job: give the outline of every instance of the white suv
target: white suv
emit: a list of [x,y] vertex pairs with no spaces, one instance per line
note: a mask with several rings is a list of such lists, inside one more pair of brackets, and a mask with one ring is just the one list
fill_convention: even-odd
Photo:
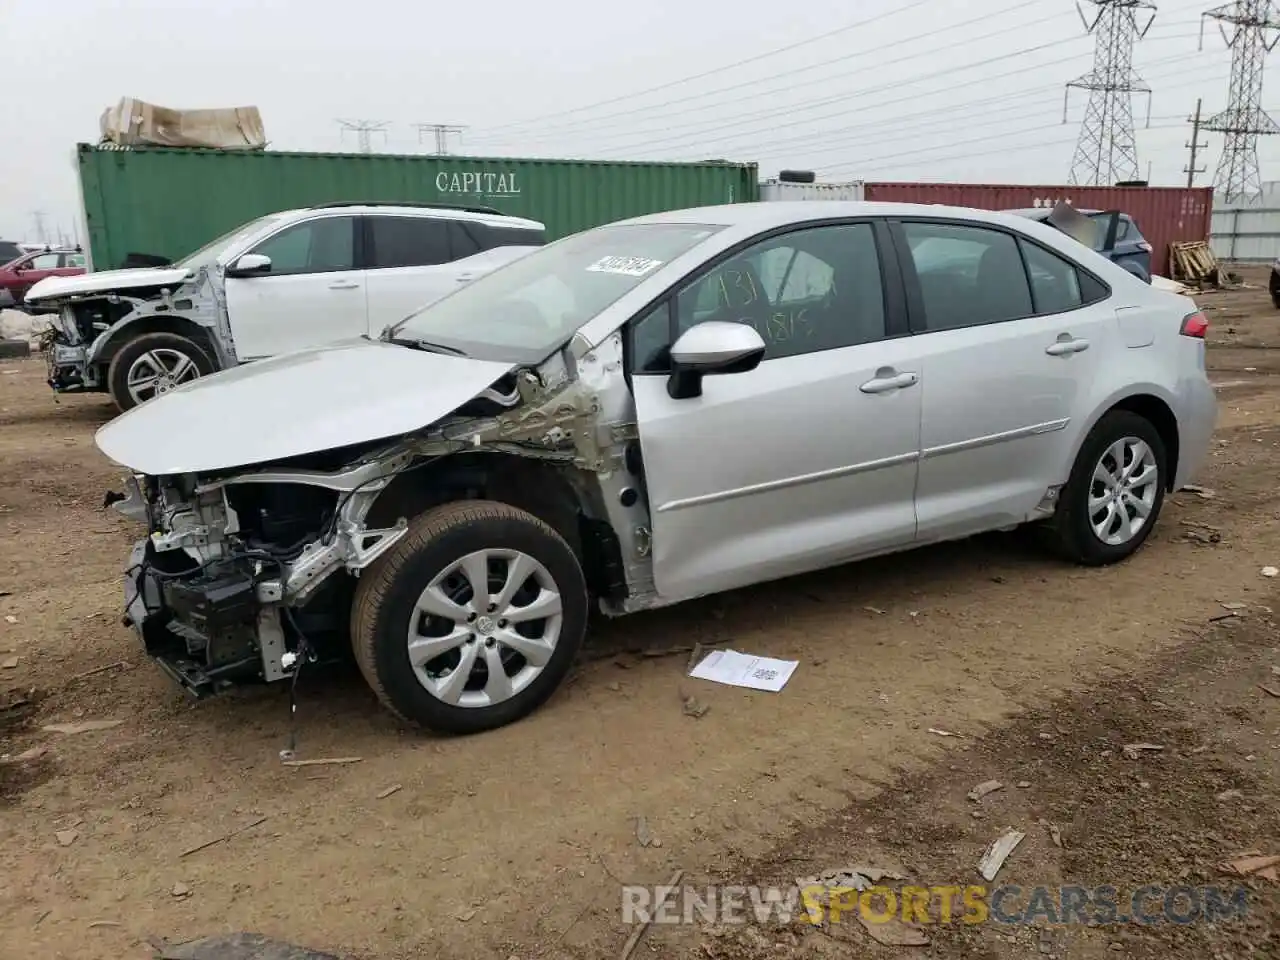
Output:
[[404,204],[332,203],[266,215],[215,240],[173,265],[92,273],[82,276],[41,280],[26,293],[27,304],[57,312],[49,346],[49,384],[57,392],[108,392],[124,411],[200,376],[245,362],[362,335],[373,335],[470,280],[522,256],[545,243],[545,225],[486,208]]

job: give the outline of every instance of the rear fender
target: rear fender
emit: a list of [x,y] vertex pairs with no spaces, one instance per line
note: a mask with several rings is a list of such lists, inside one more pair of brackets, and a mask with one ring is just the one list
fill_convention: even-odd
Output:
[[1140,398],[1151,398],[1162,403],[1172,416],[1174,433],[1174,443],[1168,452],[1173,462],[1168,466],[1172,467],[1168,474],[1170,483],[1176,475],[1178,452],[1177,434],[1178,430],[1178,398],[1164,387],[1156,383],[1148,381],[1127,384],[1108,395],[1095,405],[1092,415],[1082,427],[1077,430],[1073,440],[1070,458],[1060,471],[1063,484],[1067,481],[1086,439],[1103,416],[1118,407],[1141,402]]

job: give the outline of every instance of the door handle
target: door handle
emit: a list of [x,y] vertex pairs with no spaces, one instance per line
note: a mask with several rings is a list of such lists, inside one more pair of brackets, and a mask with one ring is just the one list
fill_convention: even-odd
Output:
[[474,275],[469,274],[465,274],[457,277],[456,282],[460,284],[468,283],[474,279]]
[[339,290],[350,289],[355,289],[359,287],[359,283],[354,281],[337,281],[330,284],[329,289]]
[[1090,342],[1086,339],[1076,339],[1064,334],[1057,341],[1046,348],[1046,353],[1053,356],[1063,356],[1081,352],[1089,348]]
[[906,388],[915,385],[918,381],[917,375],[911,372],[899,373],[884,369],[877,371],[877,377],[862,384],[859,388],[861,392],[869,394],[878,394]]

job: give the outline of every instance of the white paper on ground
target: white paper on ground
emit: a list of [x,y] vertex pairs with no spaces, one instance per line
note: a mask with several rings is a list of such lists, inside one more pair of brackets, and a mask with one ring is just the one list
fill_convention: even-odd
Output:
[[690,673],[690,677],[736,686],[778,693],[785,685],[798,665],[798,661],[788,661],[745,654],[730,650],[710,652]]

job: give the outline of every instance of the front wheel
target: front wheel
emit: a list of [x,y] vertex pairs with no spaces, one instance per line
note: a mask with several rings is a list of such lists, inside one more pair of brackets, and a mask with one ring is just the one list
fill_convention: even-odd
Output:
[[1166,482],[1167,452],[1159,433],[1148,420],[1129,410],[1112,410],[1099,420],[1084,442],[1062,494],[1057,513],[1049,523],[1055,547],[1069,559],[1087,566],[1101,566],[1121,561],[1136,551],[1151,533],[1162,507]]
[[567,674],[585,636],[589,601],[582,569],[571,547],[551,527],[529,513],[504,504],[487,501],[468,501],[439,506],[417,517],[401,541],[360,576],[351,614],[352,647],[363,675],[384,705],[405,721],[440,733],[467,734],[498,728],[522,718],[548,699]]
[[125,343],[115,354],[108,369],[107,383],[111,396],[120,410],[125,411],[171,391],[182,384],[214,372],[214,364],[205,351],[190,338],[168,332],[156,332],[141,335]]

